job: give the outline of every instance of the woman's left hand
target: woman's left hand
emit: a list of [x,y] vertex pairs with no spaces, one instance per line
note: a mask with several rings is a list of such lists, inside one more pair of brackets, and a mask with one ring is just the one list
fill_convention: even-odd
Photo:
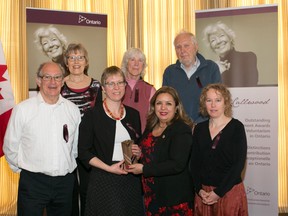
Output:
[[209,205],[213,205],[214,203],[218,203],[217,202],[220,197],[213,191],[212,191],[207,194],[209,195],[205,197],[202,201],[203,203]]
[[137,161],[140,159],[142,152],[139,146],[135,144],[132,144],[132,153],[135,157],[136,156]]
[[139,174],[142,174],[143,172],[143,164],[137,163],[135,164],[130,165],[127,167],[125,167],[125,170],[130,173],[137,174],[135,175]]

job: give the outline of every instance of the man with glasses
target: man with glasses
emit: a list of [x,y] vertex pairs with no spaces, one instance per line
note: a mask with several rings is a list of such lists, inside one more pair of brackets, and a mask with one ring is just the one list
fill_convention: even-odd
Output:
[[44,62],[38,69],[36,81],[40,91],[36,97],[30,98],[22,102],[15,107],[10,118],[5,136],[3,149],[7,161],[14,172],[20,172],[17,213],[20,215],[24,215],[42,216],[45,208],[48,215],[71,215],[72,195],[74,183],[74,176],[71,174],[76,167],[76,163],[78,138],[78,129],[81,119],[80,112],[77,106],[60,95],[60,91],[63,84],[64,70],[59,64],[52,62]]

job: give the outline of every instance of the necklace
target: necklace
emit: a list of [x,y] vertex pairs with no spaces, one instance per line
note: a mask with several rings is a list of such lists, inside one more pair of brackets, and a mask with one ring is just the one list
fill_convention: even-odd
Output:
[[158,126],[163,129],[164,128],[168,127],[166,126],[168,125],[162,126],[161,126],[159,122],[158,125]]
[[122,119],[124,112],[124,107],[122,103],[121,102],[120,109],[120,117],[115,117],[111,111],[109,109],[106,102],[106,99],[104,99],[103,103],[105,108],[109,115],[109,116],[115,120],[119,120]]

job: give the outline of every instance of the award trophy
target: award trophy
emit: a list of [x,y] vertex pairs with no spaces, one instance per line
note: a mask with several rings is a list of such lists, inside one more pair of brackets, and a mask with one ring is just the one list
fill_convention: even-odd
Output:
[[132,140],[126,140],[122,142],[121,141],[123,154],[124,158],[126,167],[127,166],[133,164],[137,162],[136,158],[137,157],[132,154],[132,144],[135,142]]

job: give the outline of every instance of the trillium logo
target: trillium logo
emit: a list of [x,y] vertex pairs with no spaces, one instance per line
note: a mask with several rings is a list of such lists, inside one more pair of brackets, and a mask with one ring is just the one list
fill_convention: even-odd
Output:
[[87,18],[81,15],[79,15],[78,23],[80,23],[86,20]]
[[255,191],[256,190],[250,187],[247,187],[246,190],[246,194],[247,194],[251,193]]
[[255,189],[251,187],[247,187],[246,190],[246,194],[248,195],[250,194],[256,196],[270,196],[270,192],[258,191]]
[[79,15],[78,22],[79,23],[85,22],[86,24],[91,25],[101,25],[101,21],[97,20],[91,20],[81,15]]

